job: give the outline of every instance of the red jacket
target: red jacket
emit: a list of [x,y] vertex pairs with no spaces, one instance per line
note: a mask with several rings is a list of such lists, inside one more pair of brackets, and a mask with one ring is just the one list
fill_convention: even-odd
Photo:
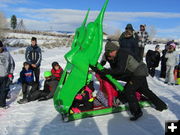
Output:
[[59,81],[61,77],[63,70],[60,66],[60,69],[59,70],[55,70],[54,67],[51,71],[52,75],[53,76]]

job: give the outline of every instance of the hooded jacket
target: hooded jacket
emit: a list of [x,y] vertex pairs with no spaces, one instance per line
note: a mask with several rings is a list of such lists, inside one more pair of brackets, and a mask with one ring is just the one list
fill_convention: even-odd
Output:
[[0,53],[0,77],[4,77],[8,75],[9,74],[13,74],[15,63],[14,65],[14,61],[10,54],[7,50],[8,49],[4,49],[2,53]]
[[26,61],[31,64],[34,64],[38,67],[40,67],[42,58],[41,50],[39,46],[35,45],[36,46],[28,46],[26,50],[25,57]]
[[26,83],[29,84],[33,82],[34,82],[34,78],[33,71],[32,69],[26,70],[24,67],[20,73],[20,79],[22,83]]
[[53,68],[52,67],[51,72],[54,78],[59,81],[63,72],[63,70],[60,66],[60,69],[56,70]]
[[158,51],[148,50],[147,54],[146,55],[146,61],[147,65],[149,68],[152,67],[158,67],[159,65],[160,57],[160,53]]
[[167,52],[165,56],[166,59],[167,57],[166,65],[169,66],[175,66],[179,64],[179,56],[177,52],[175,51],[171,52]]
[[123,32],[119,39],[119,42],[120,48],[124,49],[131,52],[134,55],[138,57],[139,55],[138,40],[139,42],[138,35],[134,32],[136,31],[129,31],[131,30]]

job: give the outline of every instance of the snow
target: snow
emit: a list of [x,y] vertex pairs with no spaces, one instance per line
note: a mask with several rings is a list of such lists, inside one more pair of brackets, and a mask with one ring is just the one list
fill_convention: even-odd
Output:
[[[0,135],[81,135],[116,135],[120,134],[125,135],[163,135],[165,131],[165,121],[172,120],[180,120],[180,86],[171,86],[164,84],[164,80],[157,77],[148,77],[148,82],[151,90],[152,90],[163,100],[168,104],[168,110],[161,112],[156,111],[155,109],[151,107],[143,108],[143,116],[135,122],[131,122],[129,119],[129,112],[124,112],[102,116],[98,116],[96,117],[83,119],[65,123],[61,120],[61,116],[59,114],[54,108],[53,101],[52,99],[47,101],[40,102],[36,101],[21,105],[16,102],[20,97],[17,96],[20,94],[21,86],[17,84],[11,86],[11,99],[7,101],[11,108],[5,109],[7,110],[0,109]],[[43,49],[43,57],[41,69],[41,76],[40,78],[43,83],[43,77],[42,73],[47,70],[51,70],[51,62],[55,61],[59,62],[64,69],[66,62],[64,58],[64,54],[70,50],[70,48],[62,47],[61,48]],[[20,71],[22,67],[22,63],[25,61],[24,54],[18,53],[21,50],[25,50],[25,48],[8,48],[14,59],[16,63],[15,73],[14,74],[15,76],[14,81],[17,81]],[[154,49],[155,45],[148,45],[146,51],[149,49]],[[165,45],[161,45],[162,50]],[[158,70],[161,68],[159,66]]]

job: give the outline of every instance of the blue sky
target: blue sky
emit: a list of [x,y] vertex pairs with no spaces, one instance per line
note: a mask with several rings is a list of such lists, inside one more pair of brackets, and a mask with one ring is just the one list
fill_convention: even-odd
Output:
[[[9,19],[13,13],[20,19],[23,19],[27,29],[36,30],[51,30],[74,31],[81,23],[84,18],[87,9],[90,8],[91,10],[90,14],[89,21],[93,21],[95,19],[105,0],[0,0],[0,11],[4,12],[5,16]],[[180,4],[180,0],[135,0],[109,0],[106,15],[104,21],[104,31],[110,34],[118,30],[124,31],[124,28],[128,23],[132,23],[135,29],[138,30],[140,24],[146,24],[148,32],[155,31],[157,37],[161,37],[180,38],[180,10],[179,6]]]

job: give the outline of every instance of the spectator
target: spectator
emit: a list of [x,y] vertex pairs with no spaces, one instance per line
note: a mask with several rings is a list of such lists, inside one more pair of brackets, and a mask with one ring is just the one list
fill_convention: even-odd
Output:
[[39,46],[37,44],[37,39],[34,37],[32,37],[31,42],[31,46],[28,46],[26,49],[25,57],[27,62],[30,63],[31,66],[34,72],[35,78],[35,82],[38,83],[38,87],[39,86],[39,82],[40,68],[42,57],[41,50]]
[[28,102],[31,101],[32,101],[32,93],[37,90],[38,85],[35,81],[34,83],[34,76],[33,71],[34,70],[30,69],[30,64],[28,62],[24,62],[23,65],[22,71],[20,73],[20,81],[22,84],[22,88],[23,98],[18,101],[19,104],[23,104]]
[[[8,92],[7,99],[10,99],[11,98],[10,89],[10,85],[12,84],[14,76],[12,75],[14,74],[10,75],[9,74],[9,78],[8,81],[6,85],[6,89]],[[11,58],[11,62],[10,60],[12,67],[12,72],[14,72],[15,66],[15,62],[13,58],[9,52]],[[5,47],[4,50],[7,51],[9,50]]]
[[142,62],[144,54],[144,49],[149,40],[149,36],[148,33],[145,28],[146,28],[146,25],[145,24],[141,24],[140,27],[140,31],[137,32],[139,39],[138,46],[139,44],[139,56]]
[[0,108],[5,108],[7,107],[6,103],[6,99],[8,94],[9,89],[5,89],[7,88],[7,83],[10,81],[12,81],[14,67],[13,66],[13,62],[12,58],[10,54],[4,47],[2,41],[0,41]]
[[63,70],[61,66],[60,66],[58,62],[54,62],[53,61],[52,66],[51,72],[53,77],[57,79],[55,80],[58,80],[59,81],[63,72]]
[[159,66],[160,56],[160,51],[159,53],[160,46],[158,45],[156,45],[155,50],[156,51],[150,50],[149,49],[146,55],[146,62],[148,69],[149,74],[153,77],[154,77],[155,73],[155,68]]
[[162,55],[160,61],[161,59],[161,69],[160,76],[161,78],[165,78],[166,76],[166,64],[167,58],[165,58],[166,52],[167,54],[168,47],[170,43],[169,41],[165,46],[165,48],[162,52]]
[[47,71],[45,72],[44,73],[45,80],[44,84],[44,88],[43,90],[39,90],[39,94],[35,94],[38,95],[39,95],[38,100],[40,101],[47,100],[53,97],[55,92],[58,85],[58,81],[57,79],[53,77],[52,73],[49,71]]
[[173,85],[175,84],[174,75],[174,70],[175,66],[179,64],[179,56],[177,52],[175,51],[176,47],[176,45],[173,41],[168,47],[168,50],[165,56],[166,59],[167,57],[166,66],[166,74],[165,83],[168,83],[169,85]]
[[121,49],[122,48],[132,53],[134,56],[135,57],[139,60],[140,60],[139,53],[138,43],[139,39],[138,41],[138,36],[136,32],[134,30],[132,25],[131,24],[127,24],[126,29],[125,27],[125,32],[123,32],[119,39],[119,44]]

